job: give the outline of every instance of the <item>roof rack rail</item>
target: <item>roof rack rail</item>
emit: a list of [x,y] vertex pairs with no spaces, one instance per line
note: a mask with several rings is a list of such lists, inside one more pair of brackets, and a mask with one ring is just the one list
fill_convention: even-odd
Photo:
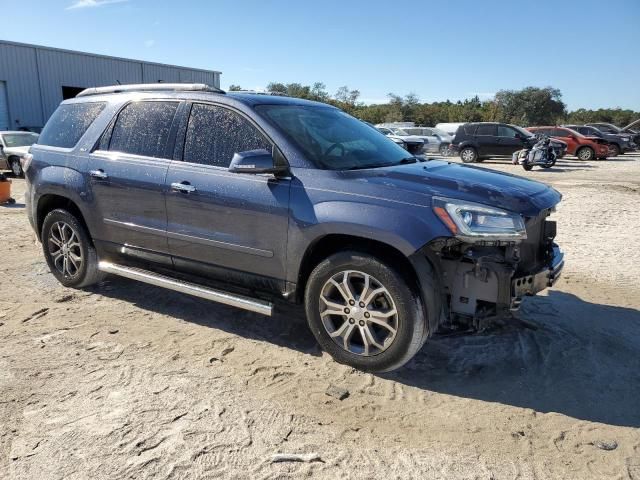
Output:
[[278,92],[261,91],[253,90],[231,90],[233,91],[229,91],[229,93],[246,93],[260,95],[282,96],[289,96],[285,94]]
[[181,91],[226,93],[219,88],[200,83],[152,83],[150,84],[140,84],[118,85],[87,88],[76,95],[76,97],[115,93],[134,92],[176,91],[175,92]]

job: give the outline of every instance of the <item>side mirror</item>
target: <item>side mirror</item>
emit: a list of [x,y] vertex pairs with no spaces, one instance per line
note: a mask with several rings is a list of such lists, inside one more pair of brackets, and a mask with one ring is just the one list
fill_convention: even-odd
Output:
[[259,149],[235,153],[231,161],[228,171],[234,173],[267,174],[276,174],[283,173],[288,169],[284,166],[276,166],[274,160],[272,153],[265,149]]

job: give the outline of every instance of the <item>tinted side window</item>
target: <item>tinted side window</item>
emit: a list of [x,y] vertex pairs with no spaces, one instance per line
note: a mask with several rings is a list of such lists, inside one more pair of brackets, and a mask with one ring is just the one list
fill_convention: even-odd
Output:
[[234,154],[240,152],[257,149],[266,149],[271,151],[272,145],[249,121],[239,114],[229,109],[217,106],[201,104],[193,104],[187,130],[184,149],[183,160],[187,162],[218,166],[223,167],[228,167]]
[[497,130],[495,125],[480,124],[477,129],[475,134],[478,136],[495,136]]
[[476,124],[467,124],[462,127],[462,128],[465,134],[469,135],[473,135],[475,133],[477,126]]
[[569,137],[569,135],[570,135],[568,131],[560,129],[553,129],[551,133],[552,136],[561,137]]
[[105,103],[95,103],[88,103],[64,104],[58,107],[45,126],[38,140],[38,144],[66,148],[70,148],[74,147],[89,127],[105,107]]
[[517,132],[513,129],[505,126],[499,125],[498,128],[498,136],[503,137],[507,137],[514,138],[517,136]]
[[167,142],[173,119],[178,106],[178,102],[148,102],[142,101],[129,104],[120,112],[114,126],[109,145],[109,150],[144,156],[161,158],[165,157]]

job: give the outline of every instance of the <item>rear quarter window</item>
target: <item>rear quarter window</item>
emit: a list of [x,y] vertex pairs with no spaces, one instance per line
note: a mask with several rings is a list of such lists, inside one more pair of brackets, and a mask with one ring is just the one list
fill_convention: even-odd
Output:
[[63,104],[58,107],[45,126],[38,140],[38,144],[55,147],[68,148],[73,148],[105,107],[106,103],[102,102]]

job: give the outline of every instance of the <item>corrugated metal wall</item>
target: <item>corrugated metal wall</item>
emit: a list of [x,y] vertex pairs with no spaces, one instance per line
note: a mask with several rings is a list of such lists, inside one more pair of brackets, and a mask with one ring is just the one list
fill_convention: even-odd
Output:
[[220,83],[220,72],[199,70],[82,53],[0,41],[0,81],[6,82],[11,128],[23,126],[39,127],[43,125],[62,100],[62,86],[84,88],[88,87],[112,85],[119,83],[191,82],[204,83],[218,87]]
[[43,126],[43,118],[35,48],[5,44],[0,41],[0,80],[5,82],[9,109],[9,116],[11,128],[21,125],[26,126]]

